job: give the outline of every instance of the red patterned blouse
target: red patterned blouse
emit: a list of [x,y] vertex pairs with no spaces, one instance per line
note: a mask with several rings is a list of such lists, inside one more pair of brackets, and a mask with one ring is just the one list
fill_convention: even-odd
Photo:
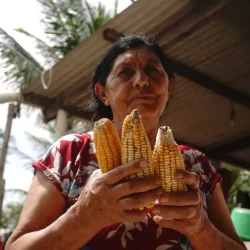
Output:
[[[65,198],[69,207],[74,204],[77,200],[81,191],[84,187],[88,179],[92,172],[99,168],[95,152],[92,133],[79,135],[75,134],[64,136],[49,148],[47,152],[43,158],[33,163],[33,167],[38,171],[42,171],[56,186],[60,192]],[[131,223],[126,222],[109,226],[104,228],[88,242],[88,244],[82,247],[81,250],[106,250],[115,249],[113,250],[125,249],[163,250],[167,249],[182,250],[191,250],[192,248],[186,238],[177,231],[160,227],[154,222],[149,213],[142,221]],[[200,177],[200,186],[203,196],[203,211],[207,214],[207,207],[206,202],[207,198],[213,191],[217,183],[222,179],[217,173],[204,154],[193,148],[184,145],[180,146],[184,159],[186,169],[197,173]]]

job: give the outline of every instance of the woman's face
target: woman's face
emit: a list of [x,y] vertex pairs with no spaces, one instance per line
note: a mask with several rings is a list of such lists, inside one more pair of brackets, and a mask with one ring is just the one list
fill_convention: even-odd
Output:
[[133,109],[138,109],[139,112],[143,119],[159,119],[165,108],[168,98],[169,79],[157,55],[151,50],[142,47],[129,50],[118,56],[114,63],[113,67],[107,79],[105,87],[103,87],[99,84],[96,85],[96,92],[99,97],[104,103],[106,105],[111,107],[114,120],[123,121],[126,115],[130,114]]

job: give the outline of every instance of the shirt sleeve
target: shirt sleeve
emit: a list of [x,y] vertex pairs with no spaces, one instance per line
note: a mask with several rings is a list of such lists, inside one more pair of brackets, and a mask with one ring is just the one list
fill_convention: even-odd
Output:
[[77,158],[79,154],[84,146],[84,142],[80,135],[66,135],[57,141],[51,146],[43,157],[39,160],[33,163],[32,165],[36,171],[41,171],[52,181],[63,196],[67,198],[70,188],[76,174],[77,170],[77,166],[75,163],[77,162]]
[[215,188],[217,183],[221,183],[222,179],[221,175],[219,175],[216,171],[216,170],[207,157],[203,152],[198,158],[202,165],[204,173],[203,173],[202,177],[203,185],[204,185],[207,196],[211,195],[213,192]]
[[217,174],[215,169],[210,162],[205,154],[196,149],[189,146],[183,145],[181,145],[180,148],[182,152],[185,163],[185,166],[187,170],[194,172],[200,176],[200,183],[199,187],[201,190],[207,196],[211,195],[213,192],[217,183],[221,182],[221,177],[218,173]]

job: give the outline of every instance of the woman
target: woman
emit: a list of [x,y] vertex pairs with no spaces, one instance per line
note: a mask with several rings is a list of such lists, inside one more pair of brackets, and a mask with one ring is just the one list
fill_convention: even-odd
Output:
[[[175,172],[175,177],[179,182],[187,184],[189,188],[188,193],[176,193],[162,194],[160,187],[160,180],[156,177],[120,182],[127,176],[141,171],[147,165],[147,161],[133,161],[118,167],[104,174],[99,172],[91,133],[82,135],[69,135],[62,138],[51,147],[43,158],[33,164],[36,171],[20,220],[7,245],[7,250],[37,249],[91,249],[155,249],[159,250],[168,249],[219,249],[236,250],[245,249],[244,245],[237,235],[232,224],[220,187],[220,178],[209,163],[205,155],[187,146],[181,147],[187,170]],[[98,65],[94,74],[92,84],[94,96],[95,119],[106,117],[112,119],[118,132],[121,133],[122,123],[126,115],[136,108],[141,114],[152,148],[155,142],[156,133],[159,125],[159,120],[163,113],[171,92],[173,74],[169,68],[167,60],[160,48],[147,37],[130,36],[121,39],[111,48]],[[159,200],[150,213],[146,210],[136,210],[141,206],[155,201]]]

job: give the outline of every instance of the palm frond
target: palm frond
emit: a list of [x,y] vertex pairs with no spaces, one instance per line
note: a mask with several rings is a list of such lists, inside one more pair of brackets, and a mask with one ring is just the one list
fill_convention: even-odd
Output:
[[14,29],[18,32],[34,40],[35,44],[39,54],[41,54],[46,61],[46,64],[53,64],[59,61],[59,55],[57,55],[57,51],[51,47],[42,40],[35,36],[31,34],[27,31],[21,28],[17,28],[19,29]]
[[92,6],[87,2],[89,1],[85,0],[86,9],[88,13],[89,16],[87,24],[89,29],[89,33],[91,34],[98,30],[101,26],[103,26],[106,22],[112,18],[112,16],[109,11],[106,10],[105,6],[101,3],[99,3],[97,7]]
[[51,145],[54,142],[51,142],[51,141],[44,138],[41,138],[37,136],[31,134],[27,132],[26,132],[29,138],[33,143],[35,147],[39,147],[44,150],[41,150],[41,154],[42,156]]
[[90,5],[87,0],[85,0],[86,9],[88,12],[89,18],[89,22],[88,20],[87,24],[89,28],[90,34],[94,32],[93,25],[95,22],[95,11]]
[[36,157],[42,157],[46,152],[50,146],[54,143],[55,139],[55,126],[54,126],[49,123],[45,124],[43,124],[43,129],[48,132],[49,136],[49,138],[41,137],[38,136],[30,133],[26,131],[27,132],[25,132],[29,140],[32,144],[38,154]]
[[1,65],[4,70],[4,75],[3,80],[9,84],[9,86],[15,89],[24,88],[28,86],[32,80],[40,75],[43,69],[39,62],[34,59],[17,41],[6,32],[0,28],[0,51]]
[[53,48],[58,51],[61,57],[62,57],[70,51],[79,44],[81,40],[86,39],[88,36],[86,27],[86,23],[81,0],[57,0],[59,1],[51,0],[37,0],[40,4],[42,8],[42,12],[45,17],[43,21],[45,32],[52,45]]

